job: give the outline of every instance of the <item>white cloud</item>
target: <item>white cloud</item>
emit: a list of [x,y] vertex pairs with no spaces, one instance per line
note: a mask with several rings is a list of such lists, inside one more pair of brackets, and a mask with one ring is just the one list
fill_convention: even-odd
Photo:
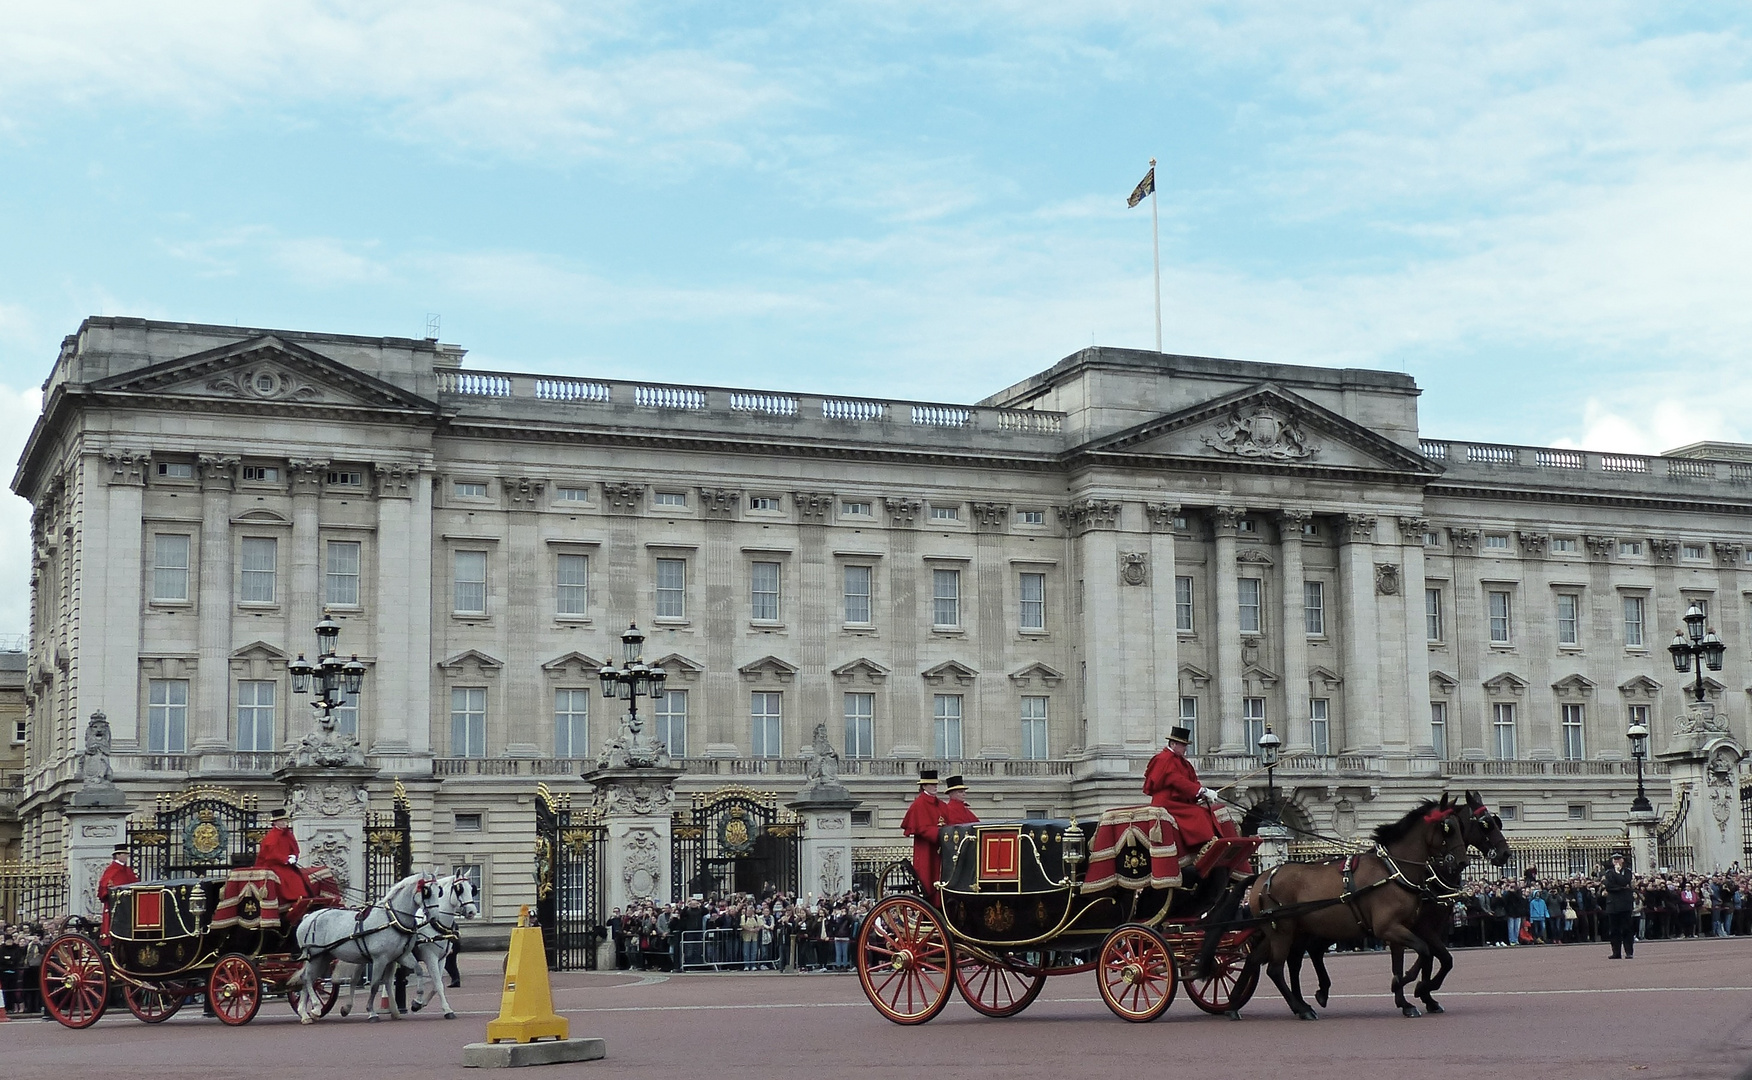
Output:
[[[0,638],[26,634],[29,628],[30,600],[27,569],[31,566],[30,529],[31,506],[27,501],[12,494],[9,489],[0,494],[0,567],[6,568],[4,576],[12,581],[11,585],[0,589]],[[18,389],[0,384],[0,462],[16,463],[41,410],[41,392],[36,388]],[[10,481],[12,472],[8,468],[5,480]]]

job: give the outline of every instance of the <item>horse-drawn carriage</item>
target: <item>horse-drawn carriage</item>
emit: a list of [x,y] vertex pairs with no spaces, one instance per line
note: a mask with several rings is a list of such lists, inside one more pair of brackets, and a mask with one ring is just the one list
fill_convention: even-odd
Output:
[[[320,867],[307,872],[311,895],[282,905],[276,876],[268,870],[236,869],[223,876],[183,877],[118,886],[109,892],[103,927],[80,919],[48,945],[41,967],[41,988],[47,1012],[65,1026],[84,1029],[106,1012],[112,985],[118,985],[126,1008],[145,1023],[161,1023],[176,1014],[190,998],[204,995],[215,1018],[232,1027],[252,1020],[265,997],[286,993],[298,1005],[294,976],[304,969],[295,940],[295,926],[307,911],[338,906],[342,891],[332,871]],[[332,981],[321,983],[312,1005],[325,1013],[335,1004],[336,988]]]
[[[925,1023],[945,1008],[952,986],[975,1011],[994,1018],[1017,1015],[1037,998],[1048,976],[1095,971],[1101,997],[1115,1015],[1132,1022],[1150,1022],[1167,1010],[1180,986],[1205,1013],[1237,1016],[1255,990],[1264,965],[1296,1015],[1311,1019],[1313,1012],[1283,978],[1284,963],[1325,936],[1327,941],[1371,933],[1395,946],[1394,992],[1410,1016],[1402,988],[1421,971],[1418,995],[1435,1008],[1429,993],[1447,972],[1446,949],[1427,945],[1410,930],[1464,868],[1468,847],[1508,858],[1498,821],[1470,791],[1465,804],[1427,801],[1377,832],[1372,850],[1343,861],[1290,865],[1238,883],[1233,889],[1187,888],[1189,882],[1220,883],[1213,870],[1242,864],[1260,842],[1258,837],[1217,838],[1194,853],[1181,851],[1173,817],[1153,805],[1109,810],[1094,822],[1038,820],[945,827],[941,831],[942,882],[920,883],[908,863],[895,863],[883,874],[883,897],[865,918],[855,942],[855,965],[868,1000],[888,1019],[901,1024]],[[1416,950],[1421,964],[1408,976],[1399,971],[1400,948]],[[1432,980],[1427,962],[1433,954],[1442,958],[1442,973]]]

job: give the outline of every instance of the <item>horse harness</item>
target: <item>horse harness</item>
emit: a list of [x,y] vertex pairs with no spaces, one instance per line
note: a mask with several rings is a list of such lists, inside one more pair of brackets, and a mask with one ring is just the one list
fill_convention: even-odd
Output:
[[[1440,876],[1429,863],[1394,858],[1382,844],[1376,843],[1371,852],[1344,855],[1340,868],[1342,875],[1342,891],[1339,896],[1310,901],[1288,907],[1278,907],[1260,913],[1275,925],[1279,918],[1296,916],[1344,903],[1365,933],[1374,935],[1373,928],[1358,903],[1359,898],[1390,883],[1395,883],[1421,899],[1451,899],[1453,896],[1436,896],[1427,882],[1415,883],[1404,873],[1401,863],[1422,867],[1429,872],[1430,878],[1440,882]],[[1374,856],[1388,868],[1388,874],[1376,881],[1357,886],[1355,879],[1357,868],[1365,854]],[[1280,866],[1267,871],[1261,895],[1262,901],[1271,900],[1271,888]]]

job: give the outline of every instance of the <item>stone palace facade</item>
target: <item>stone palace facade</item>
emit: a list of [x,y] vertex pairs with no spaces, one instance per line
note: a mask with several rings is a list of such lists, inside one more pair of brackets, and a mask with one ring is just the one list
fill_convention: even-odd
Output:
[[[27,859],[62,858],[87,717],[108,716],[115,783],[134,807],[198,781],[281,798],[271,774],[310,721],[286,674],[326,608],[370,673],[341,722],[366,750],[373,805],[400,779],[414,803],[416,861],[478,871],[495,920],[530,899],[529,825],[536,783],[572,791],[621,720],[595,678],[630,622],[649,634],[644,655],[669,671],[668,693],[642,712],[675,759],[684,796],[735,783],[785,796],[801,783],[814,725],[825,721],[853,796],[853,844],[892,848],[920,760],[967,774],[981,817],[1084,813],[1137,798],[1144,764],[1174,723],[1194,728],[1200,774],[1250,806],[1267,797],[1254,746],[1267,724],[1285,741],[1276,781],[1290,823],[1351,836],[1444,788],[1479,787],[1520,835],[1621,834],[1635,785],[1625,726],[1645,718],[1659,753],[1687,706],[1665,649],[1687,604],[1700,603],[1730,647],[1725,670],[1705,684],[1719,727],[1743,745],[1752,675],[1752,451],[1703,445],[1656,457],[1422,439],[1409,376],[1089,348],[973,406],[468,370],[460,348],[436,342],[91,317],[63,344],[12,488],[34,505],[27,770],[17,804]],[[1665,764],[1648,763],[1657,812],[1674,808]]]

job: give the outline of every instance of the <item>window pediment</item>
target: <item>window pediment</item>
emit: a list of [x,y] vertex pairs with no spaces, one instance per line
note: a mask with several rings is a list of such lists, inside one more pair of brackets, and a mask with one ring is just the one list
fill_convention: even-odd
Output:
[[943,685],[951,681],[959,686],[971,686],[977,677],[978,671],[952,660],[937,665],[920,673],[926,682],[934,686]]

